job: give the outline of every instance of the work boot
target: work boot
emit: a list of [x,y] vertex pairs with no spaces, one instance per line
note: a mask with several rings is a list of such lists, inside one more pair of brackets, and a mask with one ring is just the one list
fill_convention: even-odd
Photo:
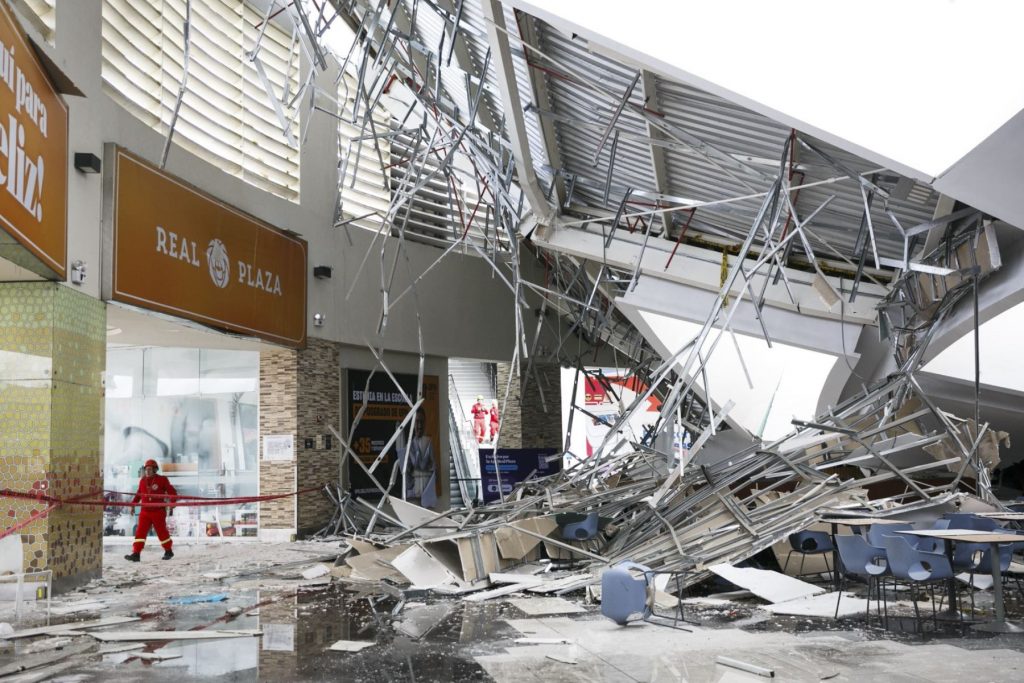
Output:
[[169,560],[173,558],[174,557],[174,553],[170,550],[166,550],[163,556],[162,557],[163,560]]
[[140,555],[137,553],[132,553],[124,556],[126,560],[133,562],[140,562]]

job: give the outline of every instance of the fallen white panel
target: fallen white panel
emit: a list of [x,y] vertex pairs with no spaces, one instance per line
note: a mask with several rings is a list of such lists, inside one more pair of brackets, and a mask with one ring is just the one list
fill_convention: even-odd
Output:
[[72,603],[64,605],[56,606],[51,607],[51,613],[57,615],[63,615],[86,611],[96,611],[106,609],[107,605],[99,601],[84,601],[82,602]]
[[418,545],[413,545],[390,561],[391,565],[410,581],[414,587],[423,588],[431,588],[444,584],[457,584],[457,578],[448,570],[444,564],[435,558],[428,552]]
[[245,637],[261,635],[261,630],[198,630],[196,631],[123,631],[101,632],[92,632],[88,634],[103,642],[144,641],[190,640]]
[[539,597],[535,598],[510,599],[506,601],[529,616],[541,616],[559,614],[585,613],[587,609],[559,597]]
[[536,585],[544,583],[545,579],[539,576],[530,575],[505,572],[491,572],[488,577],[491,582],[497,584],[520,583],[529,583]]
[[773,603],[777,603],[818,594],[824,592],[823,588],[799,580],[774,571],[735,567],[727,564],[720,564],[709,567],[710,571],[732,583],[748,590],[760,597]]
[[19,631],[4,636],[5,639],[15,639],[40,635],[59,634],[66,634],[70,631],[77,631],[127,623],[141,620],[137,617],[108,617],[108,618],[41,627]]
[[425,537],[432,537],[446,534],[458,529],[458,524],[446,517],[439,515],[433,511],[392,496],[388,500],[398,519],[408,528],[419,527],[413,532],[416,536]]
[[479,602],[509,594],[526,590],[527,588],[536,587],[537,583],[521,583],[504,585],[497,588],[468,595],[464,598],[466,601]]
[[373,641],[360,641],[338,640],[327,649],[332,651],[351,652],[357,652],[377,644]]
[[[975,574],[973,577],[973,587],[978,590],[988,590],[992,588],[994,582],[990,574]],[[956,575],[956,578],[965,584],[972,585],[971,576],[969,573],[964,572]]]
[[[765,606],[762,609],[774,614],[802,616],[811,616],[832,617],[836,612],[836,593],[825,594],[797,599]],[[844,593],[839,605],[839,616],[850,616],[867,613],[869,607],[869,601],[850,594]]]
[[317,564],[301,572],[304,579],[310,580],[325,576],[330,573],[331,569],[323,564]]
[[120,653],[138,649],[142,649],[146,647],[145,643],[125,643],[121,644],[118,644],[103,646],[97,652],[102,655]]

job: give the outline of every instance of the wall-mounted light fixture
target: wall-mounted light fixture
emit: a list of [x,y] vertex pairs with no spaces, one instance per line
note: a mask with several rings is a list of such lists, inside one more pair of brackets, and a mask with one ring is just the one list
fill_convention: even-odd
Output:
[[93,153],[75,153],[74,158],[74,165],[77,170],[84,173],[101,173],[101,159]]
[[313,321],[315,326],[320,327],[324,324],[325,320],[325,316],[320,313],[315,313],[313,316]]
[[319,265],[313,267],[313,274],[315,278],[320,279],[330,279],[332,276],[332,268],[329,266]]
[[86,265],[82,260],[77,260],[72,263],[70,273],[70,280],[73,284],[80,285],[84,284],[86,277]]

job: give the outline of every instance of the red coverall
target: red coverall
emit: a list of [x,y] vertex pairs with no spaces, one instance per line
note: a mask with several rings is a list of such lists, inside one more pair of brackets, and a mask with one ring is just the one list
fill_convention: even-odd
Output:
[[[170,551],[172,547],[172,541],[166,526],[165,518],[167,508],[161,507],[142,507],[141,510],[132,548],[132,552],[136,554],[141,553],[151,527],[155,530],[158,541],[163,547],[165,551]],[[166,476],[156,474],[151,477],[143,476],[140,480],[138,491],[132,500],[132,504],[141,503],[169,502],[167,496],[177,496],[176,490]]]
[[490,441],[494,440],[499,430],[500,420],[499,411],[497,406],[492,406],[489,411],[490,415]]
[[474,430],[478,443],[483,443],[486,433],[486,420],[489,413],[488,408],[484,406],[482,402],[478,401],[472,406],[471,411],[474,423]]

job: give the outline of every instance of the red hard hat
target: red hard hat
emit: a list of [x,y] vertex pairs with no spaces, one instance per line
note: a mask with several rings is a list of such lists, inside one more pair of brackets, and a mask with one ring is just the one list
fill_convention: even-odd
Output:
[[159,466],[157,462],[152,459],[150,459],[145,462],[144,467],[145,468],[151,467],[158,470]]

